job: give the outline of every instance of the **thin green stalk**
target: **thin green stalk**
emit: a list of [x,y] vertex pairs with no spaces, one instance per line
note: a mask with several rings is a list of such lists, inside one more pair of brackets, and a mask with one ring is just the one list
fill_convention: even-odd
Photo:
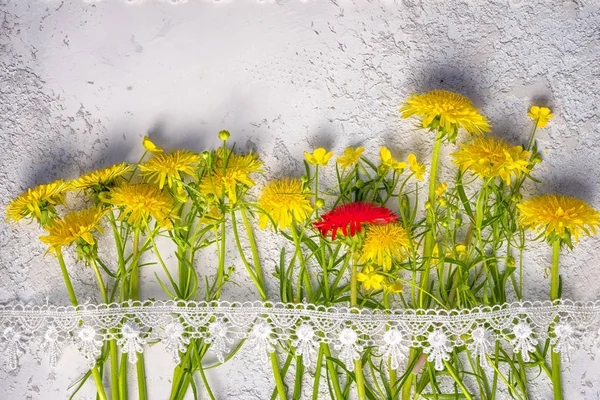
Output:
[[[134,234],[132,256],[132,268],[130,286],[130,298],[133,300],[138,300],[139,296],[139,244],[140,228],[138,227],[134,229]],[[139,399],[144,400],[147,398],[144,366],[143,355],[139,354],[136,366]]]
[[300,302],[300,284],[303,280],[307,294],[308,300],[312,299],[312,288],[308,274],[306,266],[306,261],[303,253],[301,248],[301,244],[296,227],[293,223],[290,228],[296,249],[296,256],[298,257],[300,264],[300,269],[298,279],[298,284],[296,292],[296,296]]
[[92,373],[94,381],[98,390],[97,394],[100,400],[107,400],[107,399],[103,386],[101,374],[100,374],[98,369],[95,365],[93,369],[92,367]]
[[225,266],[226,238],[226,224],[224,217],[220,225],[220,240],[219,238],[220,249],[218,246],[218,268],[216,278],[216,283],[217,287],[215,295],[215,299],[218,299],[224,282]]
[[327,368],[329,372],[331,382],[334,389],[336,400],[344,400],[345,398],[342,392],[338,377],[337,370],[335,364],[331,360],[331,354],[329,344],[325,343],[321,343],[321,348],[323,349],[323,353],[326,358],[326,362]]
[[[366,400],[365,386],[364,377],[361,358],[354,361],[355,367],[355,375],[357,388],[358,400]],[[356,262],[354,262],[354,252],[350,252],[349,254],[352,259],[352,264],[350,302],[351,307],[357,307],[357,281],[358,267]]]
[[286,400],[285,387],[280,373],[278,360],[276,352],[271,352],[270,356],[272,367],[272,369],[275,381],[279,399],[282,400]]
[[[552,301],[559,299],[559,261],[561,242],[560,238],[553,241],[552,263],[551,274],[551,290],[550,295]],[[554,351],[551,351],[552,377],[554,396],[555,400],[562,400],[563,396],[562,394],[561,371],[561,363],[560,354]]]
[[[264,278],[258,250],[252,228],[249,222],[246,211],[243,207],[240,211],[246,231],[248,236],[248,240],[251,248],[255,270],[256,277],[264,289]],[[266,298],[266,292],[265,295]]]
[[445,361],[444,362],[444,363],[448,372],[454,380],[456,383],[461,389],[465,397],[469,400],[473,400],[473,398],[466,387],[464,385],[462,381],[458,376],[456,372],[450,364],[449,362]]
[[315,376],[313,387],[312,398],[312,400],[316,400],[318,399],[319,389],[319,385],[321,376],[322,362],[323,352],[323,348],[319,346],[319,349],[316,363]]

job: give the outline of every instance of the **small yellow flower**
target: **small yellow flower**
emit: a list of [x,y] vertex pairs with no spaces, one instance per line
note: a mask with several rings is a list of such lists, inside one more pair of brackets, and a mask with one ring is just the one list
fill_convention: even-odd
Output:
[[317,165],[326,166],[333,155],[333,152],[328,152],[323,148],[318,148],[314,150],[313,155],[307,152],[303,152],[306,159],[310,164]]
[[114,188],[109,192],[101,194],[101,199],[106,203],[114,205],[122,209],[120,217],[121,221],[126,220],[131,225],[137,228],[143,228],[150,217],[154,218],[161,227],[172,230],[171,213],[174,205],[171,197],[166,193],[160,190],[156,185],[144,183],[135,184],[129,183],[126,183]]
[[435,192],[438,197],[443,195],[446,191],[448,187],[448,184],[444,182],[445,183],[442,183],[438,184],[436,189]]
[[57,181],[40,185],[21,194],[16,199],[11,200],[6,210],[6,217],[8,221],[17,222],[24,218],[34,218],[43,226],[47,226],[57,215],[55,206],[65,204],[66,193],[70,188],[70,183],[58,179]]
[[382,266],[386,271],[391,268],[393,260],[401,260],[405,258],[410,244],[410,240],[404,228],[399,223],[389,223],[378,225],[368,225],[366,235],[362,251],[362,255],[360,261],[364,263],[370,261],[377,265]]
[[380,159],[383,166],[387,168],[391,168],[399,172],[400,172],[409,166],[404,162],[398,162],[391,154],[390,150],[385,147],[380,147]]
[[408,118],[412,116],[417,116],[422,117],[422,127],[429,129],[442,130],[449,138],[453,142],[455,142],[458,128],[462,127],[472,134],[479,135],[485,132],[489,132],[491,128],[487,118],[481,115],[468,98],[459,94],[442,90],[434,90],[427,93],[419,95],[413,95],[407,100],[405,105],[399,110],[402,118]]
[[342,169],[349,167],[355,164],[359,161],[364,149],[363,147],[359,147],[355,149],[351,147],[349,147],[344,150],[343,156],[338,157],[336,161]]
[[532,106],[529,111],[527,115],[533,119],[537,125],[538,128],[542,128],[546,126],[549,120],[553,118],[554,116],[548,108],[544,107]]
[[415,155],[411,153],[412,154],[409,154],[407,158],[409,165],[411,171],[415,174],[415,178],[418,180],[423,181],[424,179],[424,174],[426,170],[426,169],[425,165],[421,164],[418,163]]
[[152,142],[148,136],[144,136],[143,141],[143,145],[145,149],[149,152],[153,154],[160,154],[164,152],[161,148],[157,146]]
[[106,211],[98,208],[92,208],[81,211],[73,211],[68,214],[62,219],[55,220],[50,226],[46,228],[48,235],[39,237],[42,242],[49,245],[48,251],[55,255],[60,252],[63,246],[67,246],[80,239],[91,245],[96,244],[92,232],[96,230],[103,234],[103,229],[99,224]]
[[89,190],[94,193],[97,194],[107,190],[114,186],[115,182],[124,175],[132,171],[132,166],[124,162],[120,164],[115,165],[88,173],[71,182],[72,187],[75,189]]
[[460,244],[455,247],[457,253],[460,254],[465,254],[467,250],[467,247],[464,245]]
[[539,232],[544,230],[546,237],[556,235],[562,239],[566,239],[572,235],[577,243],[581,235],[585,234],[589,236],[597,234],[597,227],[600,227],[600,213],[583,201],[576,198],[566,196],[548,195],[542,195],[516,205],[520,211],[519,220],[521,224]]
[[384,276],[377,274],[375,270],[370,266],[368,266],[363,269],[363,271],[357,274],[356,277],[357,281],[361,282],[365,290],[369,290],[372,288],[376,290],[381,289],[383,280],[384,280]]
[[288,228],[294,221],[298,223],[303,223],[308,217],[312,213],[313,209],[309,200],[310,194],[303,192],[303,184],[300,179],[292,178],[287,178],[269,182],[263,189],[262,193],[258,200],[258,205],[268,216],[262,213],[259,218],[259,228],[264,229],[272,222],[275,228],[284,229]]
[[394,282],[386,285],[385,287],[388,292],[394,294],[402,293],[403,291],[403,287],[402,283],[398,282]]
[[139,166],[142,176],[150,182],[158,184],[161,190],[166,183],[169,188],[173,188],[174,184],[178,184],[177,180],[183,180],[182,174],[194,175],[196,165],[201,159],[200,155],[186,150],[176,150],[169,153],[157,153],[142,165]]

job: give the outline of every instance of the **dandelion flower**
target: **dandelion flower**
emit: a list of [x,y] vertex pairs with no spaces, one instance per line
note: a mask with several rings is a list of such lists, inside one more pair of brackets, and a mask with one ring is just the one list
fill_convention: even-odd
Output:
[[313,155],[307,152],[303,152],[306,159],[310,164],[317,165],[326,166],[333,155],[333,152],[327,152],[325,148],[318,148],[314,150]]
[[117,179],[132,171],[132,166],[126,163],[122,163],[102,169],[90,172],[71,182],[72,187],[75,189],[89,190],[96,194],[107,190],[114,186]]
[[380,159],[383,166],[387,168],[392,168],[393,170],[401,172],[401,171],[409,166],[404,162],[398,162],[391,154],[390,150],[385,147],[380,147]]
[[60,252],[63,246],[67,246],[81,239],[90,245],[95,245],[95,240],[92,233],[95,230],[103,234],[103,228],[99,225],[101,220],[107,211],[96,208],[91,208],[83,211],[73,211],[69,213],[62,219],[55,220],[50,226],[46,228],[48,235],[39,237],[42,242],[49,245],[48,251],[55,255]]
[[288,228],[294,221],[298,223],[303,223],[313,211],[308,194],[303,192],[303,186],[301,180],[293,178],[285,178],[269,182],[264,188],[258,202],[259,207],[263,209],[268,215],[261,214],[259,218],[259,227],[264,230],[270,222],[274,222],[274,227],[282,230]]
[[439,197],[443,195],[446,191],[448,187],[448,184],[444,182],[437,185],[435,192],[435,194]]
[[454,142],[458,128],[462,127],[470,133],[477,135],[490,131],[491,128],[487,118],[480,114],[468,98],[459,94],[442,90],[434,90],[427,93],[419,95],[412,95],[400,110],[402,118],[408,118],[412,116],[417,116],[422,117],[422,126],[426,128],[443,130],[449,136],[450,140]]
[[583,201],[578,199],[566,196],[548,195],[542,195],[523,202],[517,205],[520,213],[519,220],[521,224],[539,232],[544,230],[547,238],[555,234],[562,239],[567,239],[572,235],[577,243],[580,236],[585,235],[597,234],[597,227],[600,227],[600,213]]
[[[225,187],[225,192],[231,202],[236,204],[237,200],[237,187],[242,186],[252,187],[256,184],[250,177],[251,173],[265,172],[262,168],[263,162],[258,159],[258,154],[251,152],[246,155],[239,155],[230,150],[225,153],[223,149],[219,149],[216,153],[216,158],[210,175],[203,178],[200,183],[200,191],[205,194],[212,194],[216,197],[222,197],[222,188]],[[227,158],[223,155],[227,153]]]
[[355,164],[359,161],[364,149],[363,147],[359,147],[355,149],[351,147],[349,147],[344,150],[343,156],[338,157],[336,161],[340,166],[343,169],[347,168]]
[[554,116],[548,108],[544,107],[532,106],[529,111],[527,115],[532,118],[535,122],[538,128],[542,128],[546,126],[549,120],[553,118]]
[[415,155],[411,153],[412,154],[409,154],[407,159],[411,171],[415,174],[415,178],[418,180],[422,181],[424,180],[424,176],[426,169],[425,165],[418,163]]
[[154,218],[162,228],[172,229],[172,223],[170,219],[173,206],[173,200],[168,194],[160,190],[156,185],[144,183],[133,184],[129,183],[125,183],[101,195],[101,199],[105,202],[116,206],[122,209],[120,220],[126,220],[131,225],[137,228],[143,227],[150,217]]
[[338,206],[333,210],[321,216],[321,221],[314,223],[315,228],[319,229],[323,236],[327,236],[328,232],[332,232],[332,240],[335,240],[338,229],[341,229],[343,234],[353,236],[358,232],[361,232],[363,223],[370,224],[385,224],[397,220],[398,217],[390,210],[372,203],[362,202],[355,202]]
[[387,271],[391,268],[393,260],[403,260],[408,252],[410,241],[404,228],[396,222],[382,225],[371,225],[367,227],[366,236],[362,250],[361,262],[365,263],[370,261],[382,267]]
[[371,266],[368,266],[363,269],[363,272],[357,274],[356,277],[357,281],[361,282],[365,290],[369,290],[372,288],[376,290],[381,289],[383,280],[384,280],[384,276],[378,274]]
[[528,173],[532,164],[528,161],[531,154],[520,146],[511,146],[500,139],[496,139],[489,137],[481,137],[470,143],[464,144],[460,150],[452,154],[453,161],[463,172],[468,169],[482,178],[493,178],[499,176],[509,186],[512,174],[519,178],[522,173]]
[[169,153],[157,153],[142,165],[139,166],[142,176],[152,183],[156,183],[161,190],[166,183],[169,188],[173,187],[174,183],[178,184],[177,180],[183,179],[181,174],[194,175],[195,170],[195,166],[201,159],[200,155],[186,150],[176,150]]
[[157,146],[152,142],[148,136],[144,136],[143,141],[143,145],[145,149],[149,152],[153,154],[160,154],[164,152],[161,148]]
[[57,217],[55,206],[65,204],[66,193],[70,188],[70,183],[60,180],[54,182],[40,185],[21,194],[7,206],[6,215],[7,220],[15,223],[24,218],[36,218],[39,223],[43,226],[47,226],[52,220]]

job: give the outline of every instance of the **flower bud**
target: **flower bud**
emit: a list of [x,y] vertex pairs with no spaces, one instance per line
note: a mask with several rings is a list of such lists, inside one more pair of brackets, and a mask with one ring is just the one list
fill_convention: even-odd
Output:
[[225,141],[226,141],[230,138],[230,134],[229,131],[225,130],[221,130],[218,135],[219,139]]
[[214,200],[215,202],[215,195],[212,193],[208,193],[207,195],[206,193],[206,198],[207,202],[212,203]]
[[506,260],[506,265],[509,267],[514,267],[516,263],[515,260],[515,258],[511,256],[508,256]]
[[201,154],[203,159],[205,160],[209,159],[210,155],[210,152],[205,150]]
[[358,179],[355,183],[355,187],[359,189],[363,188],[365,184],[365,183],[362,179]]
[[304,175],[301,176],[301,180],[303,183],[307,183],[308,181],[308,176]]
[[315,200],[315,206],[320,209],[321,208],[323,208],[325,204],[325,201],[323,199],[319,198]]

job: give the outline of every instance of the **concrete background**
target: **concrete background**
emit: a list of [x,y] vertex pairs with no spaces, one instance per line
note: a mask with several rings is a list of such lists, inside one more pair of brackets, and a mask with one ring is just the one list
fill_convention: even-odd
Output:
[[[545,183],[529,187],[530,194],[555,192],[577,196],[600,208],[600,114],[597,107],[600,97],[600,2],[593,0],[396,1],[191,1],[180,4],[157,0],[137,1],[108,0],[100,2],[41,0],[0,0],[0,215],[10,200],[27,188],[59,178],[73,178],[86,171],[126,160],[135,162],[142,152],[141,139],[147,133],[162,147],[187,147],[198,151],[216,144],[219,129],[230,129],[239,148],[259,150],[267,168],[267,179],[301,172],[302,153],[322,145],[340,154],[347,145],[362,145],[373,155],[383,143],[401,158],[414,151],[420,159],[428,160],[433,139],[398,117],[397,108],[409,94],[437,88],[453,90],[469,96],[492,122],[494,134],[517,144],[527,141],[532,123],[525,114],[531,104],[550,106],[556,117],[536,136],[546,158],[535,175]],[[42,257],[45,249],[37,239],[41,232],[33,225],[21,224],[14,228],[0,221],[0,301],[45,301],[60,304],[69,303],[55,259]],[[57,369],[51,372],[41,351],[25,356],[17,372],[0,371],[0,399],[66,398],[66,387],[86,369],[83,360],[73,348],[67,350]],[[210,374],[218,398],[264,399],[273,387],[268,368],[243,355]],[[600,252],[597,238],[584,239],[573,252],[563,257],[564,296],[578,300],[600,299]],[[599,359],[587,349],[577,352],[565,367],[567,399],[600,399]],[[549,284],[543,269],[550,264],[550,252],[543,243],[533,246],[526,262],[526,299],[548,299]],[[162,349],[150,349],[146,365],[162,365],[149,373],[151,399],[167,398],[172,365],[164,363]],[[95,284],[90,271],[74,267],[75,289],[94,300]],[[240,267],[235,279],[241,286],[226,293],[228,300],[258,299]],[[535,399],[552,399],[545,378],[532,381]],[[161,290],[152,279],[145,279],[144,296],[160,295]],[[276,258],[276,249],[262,243],[266,264]],[[92,398],[93,388],[89,383],[79,398]]]

